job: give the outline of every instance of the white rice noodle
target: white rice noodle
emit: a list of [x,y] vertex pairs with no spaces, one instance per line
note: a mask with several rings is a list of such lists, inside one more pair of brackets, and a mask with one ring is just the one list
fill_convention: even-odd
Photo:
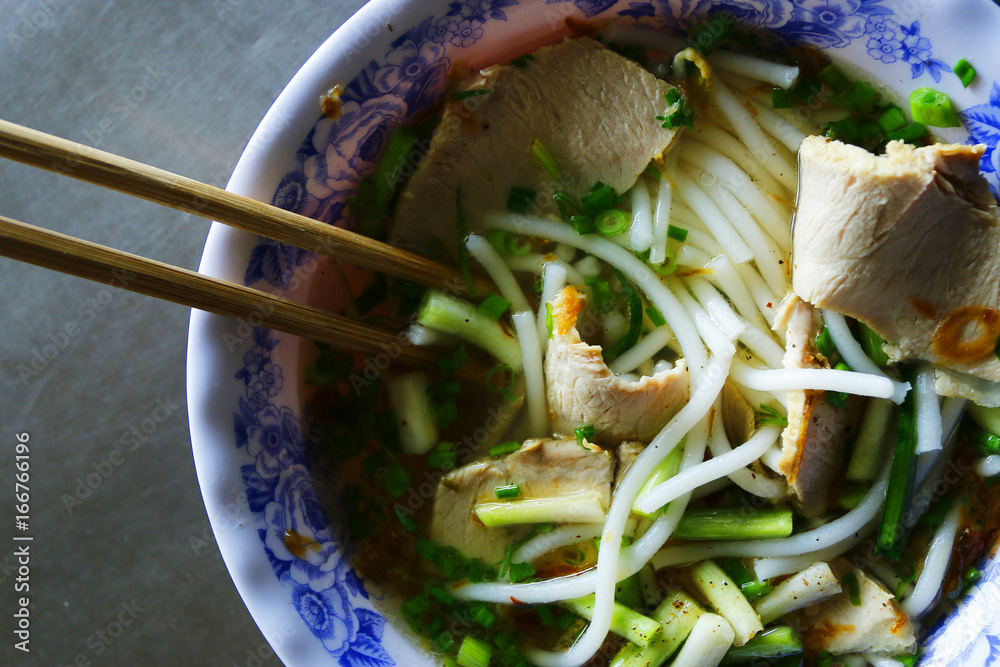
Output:
[[902,609],[910,619],[917,619],[929,610],[939,593],[950,563],[956,535],[960,526],[962,503],[956,502],[932,538],[920,575],[911,594],[900,603]]
[[751,215],[729,190],[718,185],[704,188],[708,195],[731,223],[753,253],[753,258],[770,291],[775,294],[784,294],[787,290],[787,278],[779,263],[779,258],[783,261],[785,257],[780,257],[769,236],[764,233]]
[[742,54],[724,50],[716,50],[708,57],[711,64],[723,70],[753,79],[769,83],[780,88],[790,88],[797,82],[800,69],[796,66],[789,66]]
[[670,501],[705,484],[745,468],[756,460],[776,442],[781,432],[781,428],[777,426],[766,426],[761,428],[745,443],[726,453],[708,460],[687,471],[683,471],[657,486],[638,499],[638,508],[644,512],[652,513]]
[[731,340],[742,339],[746,334],[745,330],[750,326],[745,320],[739,318],[725,299],[708,281],[697,276],[693,276],[683,281],[686,287],[691,290],[706,311]]
[[459,339],[453,335],[440,332],[418,324],[413,324],[408,327],[405,333],[408,341],[415,346],[422,346],[443,345],[452,346],[457,343]]
[[559,259],[552,254],[529,253],[524,255],[504,257],[504,261],[512,271],[531,272],[541,276],[544,272],[546,265],[553,264],[561,267],[566,271],[568,282],[576,286],[585,286],[585,279],[582,273],[573,266]]
[[600,524],[572,524],[558,527],[547,533],[543,533],[533,538],[523,545],[512,555],[512,562],[529,562],[556,549],[600,537],[604,526]]
[[671,210],[673,187],[668,176],[664,173],[660,178],[653,218],[653,239],[650,256],[650,262],[655,265],[661,264],[665,261],[668,241],[668,233]]
[[996,477],[1000,472],[1000,455],[991,455],[983,458],[976,463],[976,469],[979,475],[985,478]]
[[[756,496],[771,499],[777,499],[786,497],[787,486],[783,480],[772,479],[755,473],[744,466],[727,474],[728,479],[744,490]],[[713,460],[729,455],[733,450],[728,439],[722,420],[722,410],[721,401],[717,401],[713,415],[713,423],[710,430],[709,447]]]
[[713,273],[703,276],[718,283],[721,290],[733,304],[739,314],[747,320],[752,322],[756,320],[759,312],[754,298],[730,261],[725,255],[720,255],[711,259],[706,267]]
[[783,364],[784,349],[776,342],[769,333],[749,323],[740,339],[755,355],[765,362],[768,367],[775,368],[781,368]]
[[724,477],[704,485],[693,491],[690,495],[691,500],[696,500],[713,494],[723,489],[727,488],[733,484],[731,477]]
[[641,177],[633,186],[630,191],[632,214],[631,224],[629,230],[630,247],[636,252],[643,252],[650,249],[654,243],[652,212],[649,192],[643,179]]
[[[704,374],[704,381],[695,387],[690,400],[640,455],[630,468],[615,494],[609,512],[601,547],[613,550],[617,563],[617,576],[610,576],[618,582],[639,571],[673,533],[687,506],[688,498],[682,495],[655,521],[644,534],[617,557],[621,539],[615,537],[616,523],[625,524],[621,516],[629,513],[636,496],[652,471],[687,434],[685,453],[681,465],[682,472],[695,464],[703,456],[704,440],[699,448],[696,441],[701,437],[696,429],[713,405],[725,382],[732,357],[715,355],[709,361]],[[581,574],[542,582],[514,584],[494,583],[467,584],[452,589],[457,598],[508,603],[511,596],[527,604],[543,604],[576,598],[595,593],[599,576],[608,577],[608,566],[601,552],[597,570],[590,570]],[[599,634],[602,640],[607,631],[606,626]]]
[[[793,183],[796,175],[795,165],[785,159],[779,147],[774,142],[761,128],[736,96],[717,78],[713,83],[710,95],[711,101],[716,105],[732,126],[737,136],[772,175],[784,184],[791,178]],[[789,191],[795,191],[790,186]]]
[[713,237],[708,233],[696,228],[688,228],[688,235],[686,241],[681,247],[690,247],[701,251],[710,256],[717,256],[723,254],[723,249]]
[[803,570],[813,563],[821,561],[826,562],[840,556],[864,541],[876,527],[878,521],[874,518],[869,524],[863,527],[855,534],[840,542],[821,549],[809,551],[802,554],[780,557],[755,558],[752,563],[753,572],[759,580],[765,581],[775,577],[787,575]]
[[707,195],[697,181],[701,177],[698,173],[692,170],[689,165],[680,168],[676,174],[675,180],[678,192],[704,223],[732,261],[739,264],[746,262],[753,258],[752,252],[720,210]]
[[515,312],[511,317],[521,348],[528,414],[528,427],[530,431],[530,437],[544,437],[550,434],[547,415],[548,415],[543,364],[542,344],[535,327],[535,315],[530,309]]
[[592,256],[587,255],[582,258],[572,266],[585,278],[592,277],[596,277],[600,275],[602,268],[598,259]]
[[725,541],[667,547],[659,551],[652,561],[653,566],[658,569],[665,567],[698,561],[710,558],[734,556],[743,557],[787,557],[825,549],[849,539],[860,531],[877,516],[882,507],[888,482],[889,465],[885,465],[877,481],[858,505],[844,515],[817,528],[784,538],[737,541]]
[[751,99],[744,97],[745,102],[750,105],[755,113],[755,119],[769,134],[780,142],[792,153],[797,153],[800,145],[807,135],[795,125],[771,109]]
[[696,230],[708,234],[708,229],[692,210],[684,202],[672,197],[671,208],[671,219],[675,222],[677,226],[690,230]]
[[893,399],[895,387],[890,379],[856,372],[831,369],[755,369],[740,361],[733,363],[731,376],[736,383],[761,391],[788,390],[819,390],[839,392],[868,397]]
[[504,261],[502,257],[485,237],[477,234],[470,234],[466,241],[466,246],[472,256],[481,264],[498,288],[501,295],[512,304],[512,312],[532,310],[530,306],[508,265]]
[[605,41],[626,46],[637,46],[667,54],[671,54],[688,46],[686,39],[669,34],[664,31],[641,27],[637,25],[628,25],[620,23],[613,23],[603,30]]
[[630,373],[636,369],[645,361],[650,359],[665,347],[671,346],[675,339],[669,326],[663,325],[652,330],[635,345],[609,364],[609,369],[616,374]]
[[552,252],[557,258],[567,263],[571,263],[575,258],[577,251],[575,248],[566,244],[558,243]]
[[708,613],[699,617],[672,664],[676,667],[714,667],[719,664],[732,644],[735,638],[735,633],[732,627],[726,619],[713,613]]
[[922,484],[938,463],[951,457],[948,453],[955,442],[954,437],[957,431],[957,427],[965,410],[967,403],[965,399],[954,397],[948,397],[943,400],[941,410],[942,430],[943,436],[942,440],[944,444],[942,449],[929,452],[919,457],[916,478],[917,484]]
[[[883,377],[889,376],[869,358],[851,332],[844,316],[834,311],[822,310],[824,322],[833,337],[837,349],[843,359],[854,371],[872,374]],[[893,380],[895,389],[893,400],[897,405],[902,403],[909,385],[904,383]]]
[[[713,352],[713,356],[706,369],[703,381],[697,384],[688,403],[668,423],[634,462],[619,485],[609,509],[598,553],[598,561],[595,570],[595,596],[593,614],[590,623],[571,648],[564,652],[554,652],[531,649],[526,654],[529,660],[543,667],[574,667],[587,661],[597,652],[609,632],[613,611],[615,589],[620,571],[619,560],[624,529],[631,513],[631,508],[641,488],[653,471],[686,434],[702,423],[700,431],[704,432],[704,419],[723,386],[735,350],[730,344],[731,351]],[[705,438],[702,434],[700,452],[693,453],[702,458]],[[519,601],[530,602],[518,594],[514,594]]]
[[553,303],[556,297],[566,284],[568,273],[564,262],[550,262],[545,265],[542,275],[542,288],[537,316],[537,333],[543,352],[546,348],[548,339],[547,314],[547,304]]
[[704,269],[711,260],[711,257],[703,251],[685,243],[676,254],[677,265],[697,269]]
[[795,192],[795,178],[788,179],[787,185],[775,179],[746,147],[734,136],[717,125],[705,123],[697,123],[693,131],[688,133],[687,137],[696,139],[730,161],[748,176],[755,188],[759,190],[762,197],[779,197],[786,202]]
[[780,301],[779,296],[783,298],[786,294],[787,288],[778,294],[773,293],[766,284],[756,269],[751,264],[741,264],[734,267],[740,278],[749,290],[760,313],[769,326],[773,325],[775,317],[775,312]]
[[737,318],[729,322],[736,327],[728,332],[724,331],[722,327],[710,317],[703,307],[693,298],[685,284],[678,278],[672,276],[667,279],[667,286],[675,294],[682,305],[695,322],[702,338],[710,348],[714,345],[728,346],[738,337],[743,325]]
[[536,236],[570,244],[611,264],[627,275],[661,313],[676,337],[689,367],[694,387],[707,363],[707,355],[692,320],[684,311],[677,299],[660,281],[660,277],[632,253],[609,241],[590,235],[581,236],[565,224],[516,214],[493,211],[484,214],[484,227],[500,229]]
[[[783,456],[781,444],[776,444],[761,456],[761,461],[766,467],[775,472],[780,472],[780,462]],[[766,403],[759,403],[762,405],[766,405]],[[783,408],[787,406],[782,403]],[[787,417],[787,414],[783,415]],[[787,408],[785,412],[787,413]]]
[[934,390],[934,371],[929,364],[922,363],[917,367],[914,385],[914,398],[917,434],[916,453],[921,454],[942,449],[943,444],[942,416],[938,397]]

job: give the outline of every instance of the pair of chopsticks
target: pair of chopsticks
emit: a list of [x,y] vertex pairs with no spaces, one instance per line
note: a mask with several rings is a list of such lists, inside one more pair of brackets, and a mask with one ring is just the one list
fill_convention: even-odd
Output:
[[[116,155],[0,120],[0,156],[66,175],[257,234],[430,287],[443,288],[460,294],[467,293],[466,283],[455,269],[352,232]],[[268,327],[304,337],[347,351],[369,355],[399,349],[398,361],[404,365],[435,366],[440,355],[435,351],[411,345],[397,346],[399,334],[260,291],[44,229],[0,216],[0,255],[87,279],[116,285],[128,290],[232,318],[251,318]],[[468,378],[482,378],[485,370],[469,363],[458,373]],[[496,289],[487,281],[474,277],[476,293],[491,293]]]

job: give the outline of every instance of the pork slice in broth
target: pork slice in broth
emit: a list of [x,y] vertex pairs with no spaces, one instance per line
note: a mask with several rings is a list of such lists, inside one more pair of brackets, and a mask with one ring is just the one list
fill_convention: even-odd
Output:
[[[579,198],[599,180],[621,193],[629,189],[652,159],[662,155],[674,141],[678,131],[664,128],[656,118],[668,108],[663,95],[673,88],[630,60],[585,37],[538,49],[525,67],[495,66],[484,70],[466,89],[486,91],[482,96],[448,102],[427,154],[400,196],[390,237],[391,244],[426,253],[432,238],[454,260],[456,249],[456,192],[461,184],[461,201],[471,231],[477,229],[483,211],[505,209],[512,186],[537,191],[544,210],[552,210],[550,194],[560,188]],[[550,150],[564,173],[560,183],[554,182],[529,151],[536,139]]]

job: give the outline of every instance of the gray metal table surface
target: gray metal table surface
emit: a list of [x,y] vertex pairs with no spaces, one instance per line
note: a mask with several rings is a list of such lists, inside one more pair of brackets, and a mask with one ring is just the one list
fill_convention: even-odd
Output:
[[[184,367],[188,309],[0,258],[0,551],[0,665],[279,665],[240,599],[212,538],[194,469],[186,415]],[[0,0],[0,118],[93,146],[223,187],[248,139],[284,85],[318,45],[364,2],[357,0],[320,3],[303,0],[87,0]],[[0,160],[0,214],[183,267],[196,269],[209,225],[207,221],[23,165]],[[18,531],[15,497],[16,445],[23,432],[30,450],[28,530]],[[21,596],[30,596],[30,654],[16,649],[14,610]],[[29,545],[28,574],[20,573],[16,551]],[[14,542],[14,535],[32,535],[32,542]]]

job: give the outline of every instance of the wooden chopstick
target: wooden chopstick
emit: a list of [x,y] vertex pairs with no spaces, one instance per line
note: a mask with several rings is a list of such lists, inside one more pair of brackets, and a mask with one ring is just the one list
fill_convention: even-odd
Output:
[[[81,144],[50,135],[0,119],[0,156],[76,178],[235,227],[239,229],[353,263],[427,286],[446,289],[454,293],[468,294],[467,285],[456,269],[350,231],[238,195],[210,185]],[[477,296],[495,292],[491,281],[475,276],[474,283]]]
[[[0,215],[0,255],[69,274],[228,317],[249,319],[262,325],[331,345],[339,349],[370,355],[387,355],[393,363],[436,368],[440,353],[430,349],[409,344],[399,333],[376,327],[260,291],[30,225]],[[471,359],[455,374],[464,379],[483,381],[487,372],[487,365]]]

